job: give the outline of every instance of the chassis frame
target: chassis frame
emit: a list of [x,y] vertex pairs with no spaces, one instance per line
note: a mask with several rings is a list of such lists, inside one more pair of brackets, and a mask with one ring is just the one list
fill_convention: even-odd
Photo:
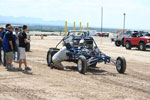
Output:
[[[123,74],[125,72],[126,68],[126,61],[124,57],[118,57],[116,60],[111,58],[112,57],[108,56],[102,52],[101,52],[96,43],[93,37],[89,36],[90,35],[86,32],[83,32],[83,34],[77,38],[76,37],[75,35],[70,35],[68,32],[68,35],[63,38],[56,46],[55,48],[50,48],[47,54],[47,62],[49,66],[53,66],[51,65],[52,61],[52,56],[59,51],[58,46],[63,42],[65,46],[67,44],[65,40],[66,40],[70,37],[72,37],[72,41],[73,45],[70,49],[68,49],[69,52],[72,56],[66,61],[77,63],[78,69],[79,72],[83,74],[87,72],[84,69],[84,67],[90,67],[94,65],[96,66],[97,63],[101,63],[104,62],[106,64],[112,63],[110,64],[115,65],[118,72]],[[91,55],[86,52],[84,52],[83,53],[82,48],[76,48],[75,45],[75,41],[80,41],[81,39],[85,39],[87,38],[93,41],[93,45],[96,49],[98,53],[99,54]],[[50,53],[54,51],[55,53],[49,57]],[[81,61],[78,60],[83,60]],[[79,63],[80,61],[80,65]],[[84,64],[85,63],[87,64]]]

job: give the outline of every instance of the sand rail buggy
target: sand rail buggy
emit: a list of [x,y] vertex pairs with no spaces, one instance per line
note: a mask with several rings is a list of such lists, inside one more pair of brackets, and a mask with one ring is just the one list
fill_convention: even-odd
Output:
[[[101,63],[104,62],[105,64],[110,63],[111,63],[116,66],[117,71],[122,74],[125,72],[126,68],[126,61],[124,57],[119,57],[115,60],[105,54],[99,50],[99,49],[94,39],[90,36],[88,32],[75,31],[73,32],[69,32],[68,35],[63,38],[56,46],[56,48],[51,48],[48,50],[47,57],[47,63],[52,69],[53,65],[52,58],[54,54],[58,52],[60,50],[57,48],[63,41],[63,45],[68,45],[68,43],[72,42],[73,44],[71,48],[69,50],[68,48],[69,54],[70,55],[71,55],[67,61],[77,63],[77,66],[78,70],[81,74],[85,74],[88,67],[96,67],[97,63]],[[85,42],[80,42],[83,41]]]

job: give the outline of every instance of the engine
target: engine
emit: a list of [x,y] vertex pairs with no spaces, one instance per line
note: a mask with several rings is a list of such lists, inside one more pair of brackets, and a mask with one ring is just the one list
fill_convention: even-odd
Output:
[[89,38],[87,38],[80,40],[80,44],[79,45],[81,46],[79,46],[81,50],[82,53],[86,53],[92,56],[93,55],[98,55],[99,53],[99,52],[98,48],[94,47],[94,42],[93,38],[87,37]]

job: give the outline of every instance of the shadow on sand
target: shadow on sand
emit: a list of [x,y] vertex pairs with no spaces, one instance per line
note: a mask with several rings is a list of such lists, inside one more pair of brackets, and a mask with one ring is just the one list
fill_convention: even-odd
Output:
[[[137,49],[139,48],[130,49],[133,51],[140,51],[142,50]],[[150,52],[150,49],[146,49],[147,50],[143,51],[141,52]]]
[[[112,73],[105,70],[102,70],[98,67],[93,67],[95,68],[89,67],[88,66],[86,75],[108,75],[115,76],[118,74],[116,73]],[[77,72],[78,70],[76,66],[68,66],[64,68],[67,68],[63,71],[70,71]]]
[[22,72],[24,74],[29,75],[33,75],[33,72],[24,70],[25,71],[18,71],[18,68],[13,69],[15,70],[8,70],[6,71],[13,72]]

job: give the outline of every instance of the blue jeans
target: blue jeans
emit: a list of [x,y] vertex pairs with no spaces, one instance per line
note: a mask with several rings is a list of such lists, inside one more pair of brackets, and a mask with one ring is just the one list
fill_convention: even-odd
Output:
[[1,46],[0,49],[0,65],[2,63],[1,52]]
[[3,65],[6,66],[6,53],[3,49]]
[[[17,61],[21,60],[20,59],[20,55],[19,46],[16,46],[17,52]],[[14,52],[14,61],[16,58],[16,52]]]

